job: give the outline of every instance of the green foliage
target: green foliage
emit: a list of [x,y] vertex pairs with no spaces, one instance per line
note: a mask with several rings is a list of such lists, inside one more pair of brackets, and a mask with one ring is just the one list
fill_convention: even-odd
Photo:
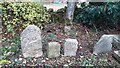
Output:
[[56,38],[57,36],[56,35],[52,33],[48,33],[48,38]]
[[41,62],[40,58],[39,60],[38,58],[36,61],[36,64],[40,64]]
[[32,61],[32,57],[27,57],[27,60]]
[[9,23],[9,25],[7,25],[7,31],[10,32],[14,29],[12,27]]
[[[23,29],[30,24],[33,24],[38,26],[41,27],[41,23],[47,22],[48,24],[50,16],[47,11],[45,7],[44,8],[42,3],[38,3],[34,2],[33,3],[29,2],[22,2],[24,3],[18,2],[9,2],[11,3],[7,2],[2,2],[0,3],[2,7],[2,24],[4,28],[3,27],[4,31],[3,29],[4,34],[6,33],[8,33],[4,36],[3,34],[3,37],[8,37],[7,38],[14,36],[14,34],[20,34]],[[10,35],[9,37],[7,36]]]
[[74,30],[70,30],[68,33],[68,35],[73,35],[73,37],[76,33],[76,31]]
[[16,64],[19,64],[23,62],[23,60],[17,59],[15,59]]
[[50,18],[51,22],[54,23],[65,23],[65,24],[69,23],[69,21],[66,17],[65,19],[66,13],[66,8],[68,7],[63,7],[65,8],[62,8],[56,11],[53,11],[53,9],[49,9],[48,11],[51,17]]
[[86,6],[87,5],[82,4],[82,7],[78,8],[76,8],[74,17],[74,21],[81,23],[89,27],[91,27],[97,29],[108,28],[112,27],[113,28],[117,28],[117,26],[120,20],[120,11],[119,13],[120,9],[120,2],[112,2],[106,3],[107,2],[103,3],[105,4],[95,5],[90,4]]
[[11,39],[8,40],[10,41],[5,41],[5,43],[9,42],[7,43],[9,44],[3,45],[4,46],[0,48],[0,55],[6,56],[9,52],[14,53],[14,54],[18,52],[19,50],[20,52],[20,38],[21,37],[17,36]]

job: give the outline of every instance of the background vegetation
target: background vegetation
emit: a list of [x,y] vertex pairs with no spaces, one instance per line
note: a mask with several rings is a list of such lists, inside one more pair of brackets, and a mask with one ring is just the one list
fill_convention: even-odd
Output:
[[56,12],[51,9],[47,10],[47,8],[43,6],[43,3],[29,2],[1,2],[0,4],[2,11],[2,21],[3,31],[2,38],[3,46],[0,50],[0,54],[4,56],[8,55],[6,54],[14,53],[14,54],[18,52],[20,48],[20,35],[23,30],[26,27],[31,24],[37,25],[39,28],[44,29],[44,22],[45,24],[54,23],[64,23],[65,21],[65,14],[66,8],[61,9],[57,11]]
[[[2,7],[1,6],[2,12],[2,17],[3,35],[3,42],[11,42],[8,40],[11,40],[15,38],[20,36],[19,34],[22,32],[25,27],[31,24],[35,24],[36,25],[42,29],[44,29],[45,24],[44,23],[62,23],[66,24],[70,22],[65,16],[66,14],[66,9],[67,7],[60,9],[57,11],[56,12],[52,9],[46,10],[48,9],[43,6],[43,3],[39,3],[21,2],[1,2],[0,4]],[[94,31],[98,31],[103,30],[107,28],[109,29],[111,28],[115,28],[117,29],[119,25],[120,19],[120,2],[109,2],[94,3],[90,2],[87,6],[85,3],[83,3],[79,5],[81,7],[77,7],[77,4],[76,6],[74,14],[74,22],[77,22],[82,24],[88,27],[88,28],[92,28]],[[44,24],[44,26],[42,25]],[[7,43],[6,45],[8,45]]]
[[111,28],[118,28],[118,23],[120,23],[120,2],[103,2],[101,3],[97,2],[99,3],[94,2],[96,3],[91,3],[87,5],[84,4],[86,3],[82,3],[80,8],[76,7],[76,9],[74,13],[75,13],[74,17],[74,21],[81,23],[97,31],[98,30],[102,30],[106,28],[110,29]]
[[[60,39],[63,39],[69,37],[74,37],[80,40],[80,46],[85,45],[87,45],[91,47],[89,43],[85,41],[88,41],[94,44],[94,37],[96,40],[96,34],[94,35],[90,30],[85,27],[84,27],[81,25],[73,24],[73,27],[69,34],[71,35],[64,34],[64,24],[66,24],[70,22],[69,20],[65,18],[66,12],[66,7],[58,10],[56,12],[51,9],[47,10],[43,5],[42,3],[32,3],[28,2],[24,3],[20,2],[19,3],[11,2],[12,3],[6,2],[1,2],[0,4],[2,11],[2,17],[3,35],[3,42],[2,40],[3,45],[0,49],[0,60],[1,60],[5,61],[8,57],[9,58],[13,66],[16,62],[18,64],[22,63],[23,60],[17,58],[21,56],[20,55],[19,53],[21,52],[20,43],[20,35],[24,28],[29,25],[32,24],[36,25],[42,29],[44,29],[44,26],[47,27],[42,34],[46,34],[48,35],[44,37],[47,38],[43,40],[43,45],[48,45],[46,43],[47,41],[47,43],[53,39],[57,40],[56,39],[61,43]],[[120,21],[120,2],[113,3],[111,2],[109,3],[91,3],[88,5],[84,5],[86,4],[82,3],[80,8],[76,6],[74,14],[74,22],[77,22],[83,24],[83,25],[88,27],[91,28],[96,31],[100,30],[104,30],[106,28],[117,28]],[[88,59],[96,60],[96,56],[92,56],[90,57],[89,55],[82,58],[86,60],[84,61],[80,59],[81,60],[76,60],[73,62],[80,64],[78,65],[83,65],[85,66],[93,64],[92,65],[96,64],[92,61],[86,61]],[[99,59],[99,64],[108,64],[110,63],[105,63],[104,59],[100,60]],[[28,57],[28,62],[33,61],[31,60],[33,59]],[[78,53],[78,55],[81,55],[83,53],[80,50],[81,54]],[[48,49],[45,49],[45,46],[43,46],[44,51]],[[40,58],[40,64],[42,60]],[[49,25],[48,25],[49,23],[53,23]],[[85,53],[84,51],[83,54]],[[61,24],[62,22],[62,26]],[[16,60],[15,58],[16,56]],[[2,64],[1,62],[0,64]],[[39,62],[38,63],[39,65]]]
[[50,21],[49,18],[50,18],[48,13],[47,12],[46,8],[42,6],[44,5],[41,3],[29,3],[31,2],[18,3],[10,2],[12,3],[7,2],[3,2],[2,4],[1,2],[2,8],[2,17],[3,15],[2,20],[3,24],[2,22],[3,28],[4,29],[3,32],[4,33],[3,37],[9,38],[15,36],[15,34],[20,34],[20,33],[24,28],[30,24],[34,24],[40,27],[41,29],[41,23],[45,22],[49,22]]

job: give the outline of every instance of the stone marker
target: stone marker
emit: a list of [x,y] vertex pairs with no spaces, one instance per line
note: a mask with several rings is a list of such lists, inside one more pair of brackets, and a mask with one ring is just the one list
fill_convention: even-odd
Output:
[[48,45],[48,57],[50,58],[54,57],[58,57],[60,54],[60,44],[57,42],[49,42]]
[[38,57],[43,55],[42,48],[41,36],[41,32],[39,28],[40,27],[38,27],[34,25],[30,25],[26,27],[21,34],[21,46],[22,52],[24,57]]
[[78,47],[78,41],[75,39],[65,39],[64,50],[64,55],[67,56],[76,56],[76,54]]
[[65,26],[64,28],[64,32],[67,33],[71,30],[71,26]]
[[111,51],[112,50],[112,46],[113,36],[115,35],[103,35],[97,43],[95,44],[93,54],[97,54],[96,55],[100,53],[106,53]]

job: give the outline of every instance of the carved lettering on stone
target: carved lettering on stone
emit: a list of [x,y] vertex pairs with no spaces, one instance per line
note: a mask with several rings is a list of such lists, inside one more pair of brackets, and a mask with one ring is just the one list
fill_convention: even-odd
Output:
[[41,36],[41,32],[39,28],[40,27],[38,27],[34,25],[30,25],[26,27],[21,34],[21,46],[22,52],[24,57],[38,57],[43,55],[42,48]]

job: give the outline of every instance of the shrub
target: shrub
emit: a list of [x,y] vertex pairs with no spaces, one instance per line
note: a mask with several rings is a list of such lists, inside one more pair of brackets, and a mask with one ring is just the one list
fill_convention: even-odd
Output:
[[66,15],[66,8],[68,7],[63,7],[65,8],[62,8],[56,11],[53,11],[53,9],[50,9],[48,10],[51,17],[50,18],[51,22],[54,23],[69,23],[69,21],[67,21],[66,17],[65,19]]
[[109,3],[99,4],[101,5],[96,5],[90,4],[86,6],[87,5],[82,4],[82,7],[78,8],[75,9],[74,21],[81,23],[91,28],[95,28],[96,30],[98,29],[101,30],[99,29],[110,28],[112,27],[113,28],[117,28],[118,24],[120,20],[120,12],[119,14],[120,8],[120,2],[114,2],[116,3],[110,2]]
[[3,37],[9,38],[13,36],[15,36],[15,34],[20,34],[23,29],[30,24],[34,24],[40,27],[41,27],[41,23],[47,22],[51,21],[49,19],[49,15],[45,7],[44,8],[42,3],[38,3],[24,2],[25,3],[17,2],[9,2],[11,3],[7,2],[2,2],[0,3],[2,6],[2,20],[3,30],[4,28],[3,33],[4,33]]
[[11,53],[18,54],[16,53],[20,52],[20,37],[18,36],[16,36],[11,39],[4,41],[2,42],[6,43],[2,45],[4,46],[0,48],[0,55],[5,56],[9,53]]

